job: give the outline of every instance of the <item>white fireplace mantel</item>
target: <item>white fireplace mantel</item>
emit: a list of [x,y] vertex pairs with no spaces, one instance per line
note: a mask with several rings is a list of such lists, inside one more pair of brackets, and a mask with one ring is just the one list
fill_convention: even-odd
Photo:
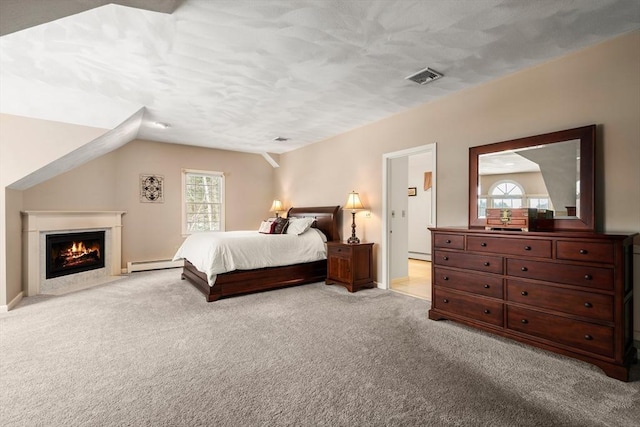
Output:
[[112,276],[117,276],[121,274],[122,215],[127,212],[124,211],[21,211],[22,219],[23,251],[23,288],[27,296],[37,295],[40,291],[41,271],[41,233],[60,231],[96,229],[110,229],[110,245],[111,264],[110,269],[107,273]]

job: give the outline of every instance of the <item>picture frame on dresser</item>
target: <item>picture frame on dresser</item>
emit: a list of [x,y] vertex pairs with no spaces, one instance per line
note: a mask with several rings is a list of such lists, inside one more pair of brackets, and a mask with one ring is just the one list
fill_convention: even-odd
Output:
[[[556,353],[575,358],[599,366],[608,376],[624,381],[629,381],[630,365],[637,361],[637,350],[633,344],[633,244],[639,233],[606,233],[595,231],[595,125],[482,146],[469,148],[469,224],[465,227],[430,227],[432,242],[432,305],[428,315],[431,320],[451,320]],[[567,155],[573,156],[573,161],[577,175],[568,175],[568,181],[575,179],[576,204],[569,200],[562,205],[577,209],[568,211],[553,219],[554,225],[549,231],[532,231],[528,229],[494,229],[486,226],[486,219],[479,214],[482,191],[479,186],[482,155],[490,156],[534,147],[553,148],[559,143]],[[527,157],[545,158],[549,156],[526,153]]]

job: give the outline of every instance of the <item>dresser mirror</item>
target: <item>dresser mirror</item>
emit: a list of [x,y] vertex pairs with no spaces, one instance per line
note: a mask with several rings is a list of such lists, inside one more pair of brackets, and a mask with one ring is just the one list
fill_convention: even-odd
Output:
[[554,211],[554,230],[593,231],[595,226],[594,188],[595,184],[595,125],[583,127],[469,148],[469,224],[471,228],[486,227],[486,208],[536,208]]

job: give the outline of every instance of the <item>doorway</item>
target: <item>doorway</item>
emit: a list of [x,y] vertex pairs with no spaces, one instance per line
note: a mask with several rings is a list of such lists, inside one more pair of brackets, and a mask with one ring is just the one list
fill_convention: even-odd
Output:
[[436,226],[436,143],[405,150],[383,154],[383,182],[382,261],[382,273],[386,290],[390,289],[426,299],[431,300],[431,238],[428,227]]

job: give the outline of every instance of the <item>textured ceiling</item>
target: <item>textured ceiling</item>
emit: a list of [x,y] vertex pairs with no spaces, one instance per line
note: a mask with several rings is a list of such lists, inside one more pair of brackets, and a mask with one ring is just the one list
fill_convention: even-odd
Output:
[[[184,0],[172,14],[115,5],[107,5],[0,37],[0,112],[96,127],[114,129],[144,108],[138,138],[242,151],[282,153],[347,131],[466,88],[600,42],[640,27],[640,1],[636,0],[396,0],[267,0]],[[403,78],[427,66],[444,74],[443,78],[422,87]],[[156,126],[155,121],[170,124],[166,130]],[[278,136],[291,139],[284,142],[271,141]]]

